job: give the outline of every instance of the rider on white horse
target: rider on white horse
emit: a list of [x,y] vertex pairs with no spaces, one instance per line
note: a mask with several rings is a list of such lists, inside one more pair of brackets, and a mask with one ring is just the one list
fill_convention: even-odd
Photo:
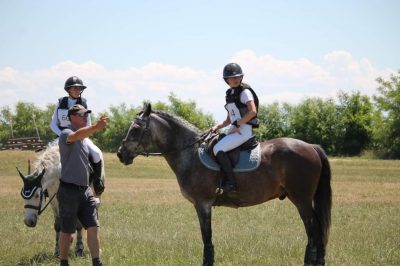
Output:
[[[70,127],[71,124],[68,118],[68,109],[76,104],[80,104],[86,108],[87,108],[87,102],[85,98],[81,97],[81,95],[86,88],[87,88],[79,77],[73,76],[66,80],[64,87],[64,89],[68,94],[68,96],[59,98],[56,108],[53,114],[52,119],[50,126],[54,133],[58,136],[60,135],[62,130]],[[103,156],[101,150],[88,138],[84,139],[89,150],[91,166],[93,170],[93,185],[96,195],[100,195],[104,190],[104,173]],[[91,126],[90,114],[88,113],[87,126]]]

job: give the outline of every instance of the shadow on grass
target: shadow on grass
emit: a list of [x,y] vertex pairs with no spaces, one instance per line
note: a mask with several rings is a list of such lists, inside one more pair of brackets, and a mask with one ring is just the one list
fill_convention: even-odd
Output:
[[47,262],[57,262],[60,260],[54,254],[50,253],[40,252],[29,259],[29,258],[23,258],[19,261],[17,265],[20,266],[27,266],[39,264]]
[[[31,258],[23,258],[19,261],[17,265],[20,266],[27,266],[36,265],[44,263],[48,263],[52,262],[55,263],[59,263],[59,257],[54,254],[55,253],[45,252],[39,252]],[[77,255],[73,253],[70,252],[69,257],[70,261],[71,259],[80,258],[87,258],[89,255],[84,250],[82,255]]]

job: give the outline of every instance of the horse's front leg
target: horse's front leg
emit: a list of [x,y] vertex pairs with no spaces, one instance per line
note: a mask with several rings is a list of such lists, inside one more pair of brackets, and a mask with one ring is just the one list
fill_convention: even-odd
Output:
[[211,205],[204,203],[196,203],[195,206],[197,213],[201,229],[203,243],[204,247],[203,252],[203,266],[212,266],[214,263],[214,248],[212,242],[212,237],[211,214]]
[[75,252],[77,256],[83,256],[84,247],[82,239],[82,226],[79,222],[76,229],[77,236],[76,241],[76,247]]

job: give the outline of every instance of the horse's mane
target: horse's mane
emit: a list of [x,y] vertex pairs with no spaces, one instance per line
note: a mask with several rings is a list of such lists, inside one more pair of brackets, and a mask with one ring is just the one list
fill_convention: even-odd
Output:
[[151,112],[154,113],[168,120],[172,120],[173,122],[198,134],[202,133],[201,132],[197,127],[190,123],[186,120],[180,117],[167,112],[161,111],[155,111]]
[[60,162],[60,158],[58,144],[49,144],[45,150],[39,155],[37,159],[34,163],[34,169],[38,169],[37,170],[45,168],[46,169],[50,169],[58,166]]

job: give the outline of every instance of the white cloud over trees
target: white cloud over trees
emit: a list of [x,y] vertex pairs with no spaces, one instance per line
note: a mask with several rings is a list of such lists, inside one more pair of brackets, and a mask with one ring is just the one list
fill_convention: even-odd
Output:
[[[95,112],[105,111],[110,105],[118,105],[123,102],[137,106],[144,100],[159,101],[167,102],[168,95],[172,92],[178,97],[184,100],[193,99],[204,112],[212,113],[217,120],[222,119],[225,114],[223,108],[226,85],[222,79],[222,69],[224,62],[213,71],[205,71],[187,66],[182,67],[164,63],[152,62],[142,66],[123,69],[110,69],[98,63],[91,61],[80,63],[68,61],[64,61],[45,69],[28,72],[8,67],[0,69],[0,106],[8,105],[12,108],[17,101],[32,102],[39,106],[44,106],[49,103],[55,103],[59,97],[66,95],[63,89],[63,84],[68,77],[74,75],[80,76],[88,87],[83,96],[88,98],[89,107]],[[250,84],[256,91],[262,103],[266,104],[274,101],[296,103],[307,97],[334,97],[338,90],[349,91],[359,91],[364,94],[373,95],[377,86],[375,79],[379,76],[386,78],[397,70],[391,69],[378,69],[366,58],[356,59],[348,51],[334,51],[327,54],[323,57],[322,63],[313,62],[306,58],[301,58],[290,60],[276,58],[272,55],[258,55],[251,50],[241,50],[231,58],[231,62],[236,62],[241,65],[245,74],[244,81]]]

